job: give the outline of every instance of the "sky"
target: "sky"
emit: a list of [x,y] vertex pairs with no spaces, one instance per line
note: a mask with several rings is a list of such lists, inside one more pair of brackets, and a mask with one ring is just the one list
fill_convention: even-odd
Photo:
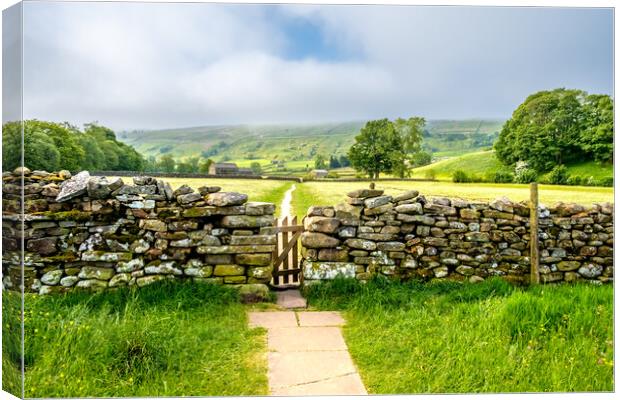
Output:
[[[115,129],[152,129],[227,124],[298,123],[329,122],[419,116],[429,119],[509,118],[513,110],[532,92],[560,87],[583,89],[591,93],[613,94],[613,14],[612,9],[480,7],[248,5],[183,3],[101,3],[25,2],[23,7],[23,117],[68,122],[78,125],[95,121]],[[3,52],[10,53],[11,33],[3,32]],[[4,99],[15,97],[10,86],[4,85]],[[12,114],[3,112],[4,122]]]

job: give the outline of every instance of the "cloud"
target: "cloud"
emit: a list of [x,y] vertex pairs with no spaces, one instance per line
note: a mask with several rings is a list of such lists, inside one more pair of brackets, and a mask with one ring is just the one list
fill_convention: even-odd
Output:
[[[430,118],[505,117],[532,91],[563,86],[610,93],[612,85],[612,14],[610,10],[580,10],[449,7],[329,6],[296,6],[129,3],[51,3],[33,2],[24,4],[24,116],[80,124],[95,120],[117,129],[178,127],[209,124],[330,121],[420,115]],[[323,46],[310,46],[303,35],[290,34],[300,19],[311,22]],[[311,49],[301,57],[289,57],[290,49]],[[333,52],[343,56],[330,59]]]

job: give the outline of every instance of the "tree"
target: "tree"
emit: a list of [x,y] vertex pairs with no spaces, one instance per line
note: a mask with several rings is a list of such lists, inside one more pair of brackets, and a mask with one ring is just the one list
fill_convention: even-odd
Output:
[[3,125],[3,168],[7,170],[13,169],[21,163],[22,143],[22,127],[24,145],[23,149],[25,166],[31,169],[44,169],[50,171],[62,169],[68,169],[72,171],[86,170],[142,170],[144,166],[144,159],[133,147],[117,141],[114,132],[108,128],[100,126],[95,123],[85,125],[85,129],[82,133],[78,128],[67,123],[58,123],[34,120],[27,120],[22,123],[18,122],[8,122]]
[[174,172],[175,170],[175,166],[176,164],[174,159],[171,154],[166,154],[160,158],[158,165],[160,171],[165,172]]
[[355,143],[349,148],[348,157],[356,170],[361,171],[373,179],[377,179],[380,173],[384,173],[392,171],[394,158],[392,153],[401,151],[402,147],[402,141],[395,129],[393,124],[387,119],[368,121],[355,138]]
[[546,172],[557,165],[579,160],[597,155],[604,158],[611,155],[613,138],[612,129],[613,103],[604,96],[588,96],[586,92],[579,90],[556,89],[551,91],[541,91],[529,96],[513,113],[511,118],[504,125],[495,146],[497,158],[507,165],[514,165],[519,161],[524,161],[538,173]]
[[338,158],[333,155],[331,155],[329,161],[329,167],[330,169],[339,168],[341,167],[341,165],[338,159]]
[[315,158],[315,164],[314,162],[315,168],[316,169],[326,169],[326,160],[324,156],[320,154],[318,154]]
[[259,162],[252,162],[250,166],[250,167],[253,172],[253,173],[258,175],[262,173],[262,168]]
[[213,162],[213,160],[209,159],[202,159],[199,164],[199,172],[202,174],[207,174],[209,173],[209,169]]
[[396,119],[393,123],[396,131],[401,137],[404,152],[408,154],[414,154],[420,152],[423,138],[423,131],[425,124],[425,119],[421,117],[412,117],[406,120],[401,118]]
[[596,161],[609,162],[613,161],[613,133],[614,107],[613,100],[607,95],[589,95],[584,105],[585,121],[586,126],[583,130],[580,139],[581,146],[586,153]]
[[412,167],[418,167],[427,165],[431,163],[432,159],[432,157],[430,153],[422,151],[419,151],[411,156],[409,160]]
[[[425,125],[425,119],[420,117],[412,117],[407,119],[399,118],[392,122],[387,119],[369,121],[355,139],[356,141],[349,151],[348,156],[350,163],[356,170],[361,171],[375,179],[382,173],[391,173],[400,177],[406,177],[410,175],[410,168],[420,156],[423,137],[423,129]],[[345,162],[340,164],[344,166]]]
[[198,157],[191,157],[186,160],[186,162],[190,165],[190,169],[189,167],[191,173],[198,173],[199,171],[200,158]]
[[350,161],[347,157],[346,155],[341,155],[338,160],[341,167],[347,167],[351,165]]

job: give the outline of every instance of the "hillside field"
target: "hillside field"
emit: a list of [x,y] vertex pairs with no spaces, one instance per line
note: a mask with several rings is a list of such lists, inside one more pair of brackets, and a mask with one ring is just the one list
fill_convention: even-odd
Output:
[[[119,132],[118,139],[133,146],[146,157],[152,156],[157,157],[169,154],[178,159],[185,159],[189,157],[205,157],[220,162],[226,161],[235,162],[242,166],[248,166],[253,162],[258,162],[268,170],[272,160],[281,160],[285,162],[288,172],[305,172],[307,166],[314,169],[314,158],[320,154],[327,158],[331,155],[345,155],[365,122],[354,121],[352,122],[313,124],[295,124],[210,126],[147,131]],[[453,156],[490,147],[496,138],[503,122],[494,120],[427,120],[423,145],[425,150],[434,153],[436,157]]]
[[[416,168],[412,170],[412,177],[417,178],[424,178],[429,175],[429,171],[433,171],[437,179],[444,180],[451,180],[453,173],[458,170],[481,177],[490,176],[494,175],[498,171],[514,172],[511,168],[503,165],[495,156],[495,151],[482,151],[469,153],[439,161],[423,167]],[[602,164],[591,161],[566,166],[569,174],[586,178],[592,177],[597,180],[607,177],[613,177],[613,164]]]

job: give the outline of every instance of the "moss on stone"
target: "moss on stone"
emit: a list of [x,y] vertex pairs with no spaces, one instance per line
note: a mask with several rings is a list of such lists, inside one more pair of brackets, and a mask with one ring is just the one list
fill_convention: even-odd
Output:
[[43,262],[70,262],[79,260],[79,259],[78,255],[72,252],[67,252],[60,254],[43,258],[42,259]]
[[49,211],[33,213],[33,215],[40,215],[45,216],[51,219],[59,221],[67,221],[67,220],[79,222],[87,221],[91,219],[93,213],[76,210],[71,210],[69,211],[63,211],[55,212]]

